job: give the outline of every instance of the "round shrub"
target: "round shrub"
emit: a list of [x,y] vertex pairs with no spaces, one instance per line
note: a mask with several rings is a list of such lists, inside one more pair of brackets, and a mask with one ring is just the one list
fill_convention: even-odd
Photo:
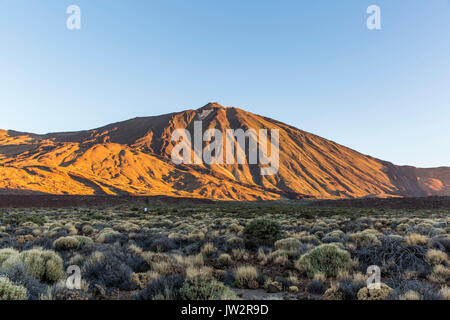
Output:
[[55,250],[59,251],[63,251],[74,250],[79,248],[80,243],[75,237],[71,236],[66,236],[68,237],[61,237],[54,241],[53,246]]
[[281,235],[281,227],[279,223],[275,221],[263,218],[254,220],[247,225],[244,229],[243,233],[247,243],[254,246],[273,245],[275,241],[279,240]]
[[233,236],[227,240],[226,243],[232,247],[234,248],[238,248],[243,247],[245,243],[244,239],[241,238],[236,236]]
[[277,293],[282,291],[283,289],[283,284],[277,281],[274,281],[269,278],[269,279],[266,280],[264,284],[264,288],[267,293]]
[[0,300],[26,300],[27,298],[27,291],[25,287],[13,285],[9,279],[4,277],[0,277]]
[[90,225],[87,224],[83,226],[81,230],[81,233],[85,235],[90,235],[94,233],[95,233],[95,229]]
[[411,227],[407,224],[405,223],[401,223],[396,226],[396,230],[399,232],[405,232]]
[[221,254],[218,259],[218,263],[222,266],[228,266],[232,264],[233,260],[229,254],[223,253],[225,254]]
[[319,239],[318,239],[316,235],[306,235],[299,238],[300,242],[306,244],[319,245],[321,243]]
[[3,264],[2,268],[9,269],[20,263],[24,266],[25,270],[31,275],[42,282],[51,283],[56,282],[64,277],[63,266],[63,262],[60,256],[53,251],[38,249],[31,249],[33,250],[24,251],[19,254],[10,256]]
[[358,248],[373,244],[374,245],[381,245],[381,241],[377,238],[377,233],[372,230],[368,229],[361,232],[355,233],[350,235],[350,239],[355,242]]
[[321,295],[326,291],[326,288],[324,284],[321,280],[312,280],[307,286],[307,291],[312,294],[316,294]]
[[415,233],[411,233],[405,237],[406,242],[409,246],[410,245],[429,246],[431,241],[430,240],[427,236]]
[[275,247],[276,249],[289,251],[293,250],[293,251],[298,249],[300,247],[301,243],[297,238],[284,238],[286,239],[282,239],[275,242]]
[[75,238],[79,243],[79,248],[84,248],[85,246],[89,246],[94,244],[94,241],[90,238],[86,236],[85,236],[76,235],[72,237]]
[[428,262],[432,265],[436,265],[446,263],[444,262],[448,261],[448,257],[446,253],[442,251],[434,249],[429,249],[426,255],[426,257]]
[[345,236],[346,236],[344,232],[340,230],[335,230],[331,232],[326,234],[322,240],[323,242],[327,243],[336,242],[340,242],[344,240],[345,240]]
[[241,266],[237,268],[234,272],[235,278],[235,283],[238,287],[242,288],[257,289],[259,286],[258,280],[259,276],[259,274],[258,270],[254,267],[250,265],[244,265],[246,266]]
[[215,280],[209,281],[186,280],[183,286],[180,290],[180,294],[183,300],[228,300],[235,299],[236,297],[232,290],[227,287],[222,283]]
[[296,262],[296,266],[299,271],[304,272],[311,278],[318,273],[322,273],[329,277],[336,277],[340,272],[349,271],[352,265],[352,261],[348,252],[340,248],[334,244],[323,244],[309,251],[305,254]]
[[375,288],[368,289],[370,288],[365,287],[359,290],[357,296],[359,301],[360,300],[386,300],[394,291],[394,290],[382,282],[379,289]]
[[19,254],[20,253],[16,250],[12,248],[5,248],[0,250],[0,267],[10,256]]
[[14,238],[14,242],[15,240],[19,246],[22,247],[28,243],[34,242],[35,238],[33,235],[26,234],[28,235],[20,235]]
[[112,243],[116,241],[121,237],[121,233],[110,228],[105,228],[98,234],[96,240],[100,243]]
[[332,284],[332,287],[325,291],[323,295],[323,300],[355,300],[356,298],[356,293],[357,289],[351,284],[342,281],[337,284]]

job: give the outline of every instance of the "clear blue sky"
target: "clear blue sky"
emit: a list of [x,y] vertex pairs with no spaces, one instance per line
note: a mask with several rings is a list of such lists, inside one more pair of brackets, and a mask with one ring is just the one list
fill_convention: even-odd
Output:
[[[0,128],[40,133],[87,129],[138,116],[147,116],[200,107],[212,100],[227,106],[235,106],[285,122],[376,157],[397,163],[428,167],[450,164],[450,0],[285,0],[281,1],[229,0],[113,0],[0,0]],[[66,8],[72,4],[80,5],[82,13],[82,30],[69,32],[66,27]],[[380,5],[382,12],[382,31],[369,31],[366,27],[366,8],[372,4]]]

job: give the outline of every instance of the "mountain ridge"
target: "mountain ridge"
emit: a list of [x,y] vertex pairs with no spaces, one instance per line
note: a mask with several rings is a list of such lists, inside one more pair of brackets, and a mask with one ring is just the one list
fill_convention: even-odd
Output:
[[[329,199],[371,197],[450,196],[450,167],[428,168],[417,168],[410,166],[397,166],[389,162],[365,155],[332,141],[264,116],[257,115],[235,107],[224,107],[217,103],[210,103],[200,108],[147,117],[139,117],[106,125],[95,129],[70,132],[47,133],[42,135],[15,131],[0,130],[0,193],[18,193],[36,192],[55,194],[112,194],[160,195],[205,198],[219,200],[272,200],[292,198],[310,198]],[[175,165],[170,157],[175,143],[170,139],[174,129],[187,129],[192,135],[194,121],[202,121],[203,129],[215,128],[224,133],[228,129],[277,129],[280,133],[280,168],[275,176],[260,176],[260,165],[243,164]],[[247,156],[249,150],[242,150]]]

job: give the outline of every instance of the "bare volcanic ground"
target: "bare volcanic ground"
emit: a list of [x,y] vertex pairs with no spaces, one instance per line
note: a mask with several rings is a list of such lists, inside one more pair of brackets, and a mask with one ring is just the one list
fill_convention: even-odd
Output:
[[[402,197],[450,196],[450,168],[446,167],[428,169],[400,166],[365,155],[334,142],[274,120],[233,107],[224,107],[216,103],[211,103],[199,109],[151,117],[137,118],[112,124],[96,129],[76,132],[52,133],[44,135],[0,130],[0,194],[34,195],[38,194],[116,196],[126,195],[179,197],[220,200],[257,201],[312,198],[321,199],[347,199],[367,197],[389,198]],[[172,140],[172,133],[177,129],[187,129],[193,137],[194,121],[202,121],[203,131],[215,128],[224,136],[227,129],[279,130],[279,169],[277,174],[270,176],[261,176],[262,165],[241,164],[207,165],[174,165],[170,156],[175,144]],[[235,138],[232,142],[236,151],[249,155],[248,144],[243,149]]]

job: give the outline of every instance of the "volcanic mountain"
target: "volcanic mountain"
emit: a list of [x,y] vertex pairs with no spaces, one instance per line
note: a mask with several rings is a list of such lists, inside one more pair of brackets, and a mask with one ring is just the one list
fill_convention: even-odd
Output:
[[[450,167],[426,169],[396,165],[360,153],[336,143],[277,121],[233,107],[224,107],[214,102],[201,108],[158,116],[136,118],[92,130],[62,133],[51,133],[43,135],[0,130],[0,194],[69,194],[86,195],[103,194],[164,195],[229,200],[270,200],[294,198],[332,198],[432,196],[450,196]],[[225,134],[226,129],[279,129],[279,169],[277,174],[262,176],[259,164],[173,164],[171,154],[176,142],[172,141],[172,132],[176,129],[186,129],[193,135],[195,121],[201,121],[203,130],[214,128]],[[241,150],[248,156],[249,150]]]

